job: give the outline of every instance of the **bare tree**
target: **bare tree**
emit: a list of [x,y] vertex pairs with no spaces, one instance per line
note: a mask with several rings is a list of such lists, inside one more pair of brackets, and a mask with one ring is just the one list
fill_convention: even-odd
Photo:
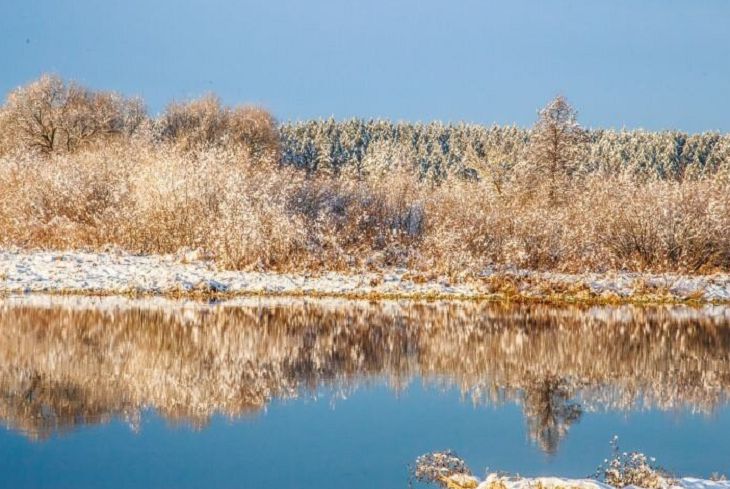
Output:
[[40,150],[44,152],[51,152],[55,148],[58,134],[57,114],[66,102],[63,83],[59,78],[45,74],[42,78],[24,87],[19,88],[10,93],[6,105],[3,110],[8,130],[19,145]]
[[555,194],[557,183],[560,178],[572,174],[580,162],[586,140],[586,133],[577,122],[577,113],[563,96],[557,96],[539,112],[539,118],[532,131],[529,148],[529,159],[535,169],[543,176],[549,178],[551,197]]
[[94,92],[75,84],[67,84],[57,76],[45,75],[38,80],[11,92],[3,109],[4,126],[18,147],[39,150],[44,153],[50,153],[58,151],[73,151],[94,141],[98,141],[110,136],[129,135],[135,131],[147,115],[143,103],[137,99],[126,99],[117,94],[109,92]]

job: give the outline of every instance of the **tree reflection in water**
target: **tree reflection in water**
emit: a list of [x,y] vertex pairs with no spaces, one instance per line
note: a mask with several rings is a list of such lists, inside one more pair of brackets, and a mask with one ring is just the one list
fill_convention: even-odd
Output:
[[564,379],[554,377],[539,379],[526,385],[523,389],[523,409],[527,420],[529,435],[546,453],[553,453],[557,451],[560,440],[566,435],[571,425],[579,420],[582,414],[581,406],[571,399],[572,393],[567,383]]
[[585,412],[599,409],[686,408],[707,413],[726,401],[730,385],[730,314],[726,308],[691,309],[686,307],[568,307],[459,303],[382,303],[301,300],[243,301],[239,306],[180,306],[166,302],[161,308],[142,301],[102,300],[92,308],[64,303],[39,307],[7,299],[0,303],[0,416],[9,427],[37,439],[84,424],[101,423],[120,416],[137,429],[142,410],[151,407],[173,422],[186,422],[202,428],[214,413],[236,417],[259,411],[273,399],[312,395],[323,385],[347,391],[384,376],[398,389],[417,379],[444,388],[456,387],[477,405],[516,402],[522,405],[531,438],[546,452],[554,452],[572,424]]

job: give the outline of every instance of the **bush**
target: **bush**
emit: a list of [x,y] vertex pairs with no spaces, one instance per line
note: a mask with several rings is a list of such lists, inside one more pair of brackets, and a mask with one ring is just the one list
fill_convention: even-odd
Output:
[[197,151],[212,147],[225,147],[243,150],[249,158],[260,160],[277,161],[279,151],[279,142],[276,122],[272,115],[263,109],[255,107],[245,106],[230,108],[222,106],[219,99],[211,94],[200,99],[184,103],[173,103],[168,106],[158,122],[160,135],[163,141],[170,141],[178,148],[184,151]]
[[673,479],[666,471],[656,465],[654,459],[647,456],[640,452],[621,452],[618,445],[618,438],[614,437],[611,443],[613,454],[610,460],[605,460],[603,465],[599,467],[596,474],[598,479],[603,481],[607,484],[619,489],[629,486],[633,486],[648,489],[661,489],[672,485]]
[[172,141],[180,148],[187,151],[206,147],[222,143],[227,129],[226,113],[222,107],[218,98],[213,95],[209,95],[200,99],[184,103],[170,103],[159,120],[160,132],[162,139]]

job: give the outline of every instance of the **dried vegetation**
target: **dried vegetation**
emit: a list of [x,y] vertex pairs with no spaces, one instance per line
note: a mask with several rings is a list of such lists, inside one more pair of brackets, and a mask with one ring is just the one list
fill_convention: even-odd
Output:
[[394,124],[381,121],[325,121],[279,125],[267,111],[252,107],[225,107],[214,96],[171,105],[158,117],[148,117],[141,101],[106,92],[92,91],[52,76],[48,76],[10,93],[0,112],[0,246],[103,249],[113,246],[140,253],[165,253],[197,248],[226,268],[309,271],[366,269],[399,266],[430,275],[448,275],[452,281],[475,275],[489,265],[565,271],[639,270],[696,272],[730,271],[730,135],[705,134],[587,131],[578,126],[574,110],[560,97],[543,109],[534,128]]

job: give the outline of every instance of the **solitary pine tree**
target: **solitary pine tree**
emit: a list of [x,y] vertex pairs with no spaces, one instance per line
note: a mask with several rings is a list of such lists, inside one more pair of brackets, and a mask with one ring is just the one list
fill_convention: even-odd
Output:
[[529,156],[530,161],[539,174],[549,180],[551,197],[555,196],[558,183],[563,177],[572,174],[578,165],[583,148],[583,144],[586,140],[586,133],[577,122],[577,113],[563,96],[558,96],[539,112],[539,118],[533,129],[530,137]]

